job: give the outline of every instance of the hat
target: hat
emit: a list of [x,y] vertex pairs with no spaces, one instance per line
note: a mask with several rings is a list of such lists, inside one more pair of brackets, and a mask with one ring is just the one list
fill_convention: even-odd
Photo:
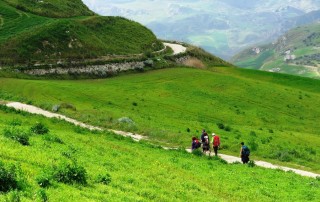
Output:
[[215,136],[217,134],[213,133],[212,132],[212,136]]

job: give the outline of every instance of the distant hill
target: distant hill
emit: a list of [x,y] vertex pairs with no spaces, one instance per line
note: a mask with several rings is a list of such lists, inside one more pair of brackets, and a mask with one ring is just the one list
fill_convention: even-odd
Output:
[[315,78],[320,78],[320,23],[315,23],[306,26],[302,26],[291,30],[279,38],[276,42],[264,45],[258,45],[247,49],[241,52],[232,58],[233,63],[241,67],[253,69],[257,69],[267,71],[285,73]]
[[200,0],[186,1],[156,0],[134,0],[128,1],[110,0],[106,3],[88,0],[83,1],[97,13],[105,15],[123,16],[140,22],[148,27],[161,39],[182,41],[199,46],[209,52],[223,58],[228,60],[237,53],[249,47],[258,43],[270,43],[289,30],[300,25],[312,23],[320,19],[315,14],[320,8],[319,0],[310,0],[306,1],[296,0],[224,0],[204,1]]
[[[39,62],[43,63],[62,60],[82,60],[86,58],[95,58],[107,55],[121,55],[138,54],[150,51],[156,51],[163,48],[162,44],[150,30],[136,22],[120,17],[107,17],[95,15],[80,1],[37,1],[35,6],[33,1],[0,1],[0,66],[7,65],[34,63]],[[72,17],[73,18],[55,18],[58,17]]]

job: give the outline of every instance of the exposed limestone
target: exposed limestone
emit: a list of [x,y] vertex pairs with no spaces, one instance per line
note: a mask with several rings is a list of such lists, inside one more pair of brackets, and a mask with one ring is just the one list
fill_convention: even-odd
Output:
[[56,67],[58,68],[41,69],[37,69],[23,70],[24,73],[32,75],[37,75],[42,76],[40,75],[56,74],[60,75],[67,74],[93,74],[104,75],[130,70],[135,70],[133,69],[144,67],[144,62],[127,62],[123,63],[116,63],[101,65],[94,65],[78,67],[66,68]]

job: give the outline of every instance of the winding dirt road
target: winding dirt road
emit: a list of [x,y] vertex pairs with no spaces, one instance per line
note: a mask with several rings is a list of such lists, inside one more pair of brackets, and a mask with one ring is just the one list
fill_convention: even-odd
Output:
[[[0,104],[3,104],[9,107],[15,108],[15,109],[28,112],[34,114],[42,115],[49,118],[58,118],[74,124],[79,126],[85,128],[92,130],[104,130],[104,129],[86,124],[59,114],[50,112],[34,106],[25,104],[18,102],[0,102]],[[255,161],[256,165],[261,167],[273,169],[280,169],[286,171],[291,171],[299,175],[313,178],[320,177],[320,175],[318,174],[302,170],[281,166],[275,165],[267,162],[261,161]],[[141,135],[128,132],[120,131],[109,129],[107,130],[116,134],[124,136],[133,138],[135,141],[139,141],[143,139],[147,139],[147,137]],[[238,157],[222,154],[219,154],[219,158],[220,157],[228,162],[228,163],[241,162],[241,159]],[[187,149],[188,152],[191,152],[191,149]],[[169,148],[164,148],[167,149],[171,149]]]
[[169,47],[174,51],[173,55],[175,55],[186,52],[186,50],[187,48],[179,44],[167,43],[163,43],[164,45]]

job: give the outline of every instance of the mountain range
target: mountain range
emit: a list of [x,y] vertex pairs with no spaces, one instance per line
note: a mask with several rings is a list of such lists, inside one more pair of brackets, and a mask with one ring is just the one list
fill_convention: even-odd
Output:
[[202,1],[198,0],[192,1],[181,1],[177,0],[171,1],[166,0],[162,1],[157,0],[149,1],[145,0],[141,1],[115,1],[83,0],[87,5],[96,12],[101,14],[108,15],[124,16],[142,23],[148,27],[160,38],[184,41],[201,47],[208,51],[225,59],[229,59],[238,52],[254,44],[264,43],[272,41],[290,29],[303,24],[313,22],[319,19],[320,0],[308,0],[304,1],[296,0],[286,0],[282,1],[270,0],[230,0]]
[[237,65],[244,68],[258,69],[260,70],[298,75],[320,79],[320,22],[319,22],[308,25],[302,26],[292,29],[280,37],[272,43],[254,46],[243,51],[233,57],[231,61]]

